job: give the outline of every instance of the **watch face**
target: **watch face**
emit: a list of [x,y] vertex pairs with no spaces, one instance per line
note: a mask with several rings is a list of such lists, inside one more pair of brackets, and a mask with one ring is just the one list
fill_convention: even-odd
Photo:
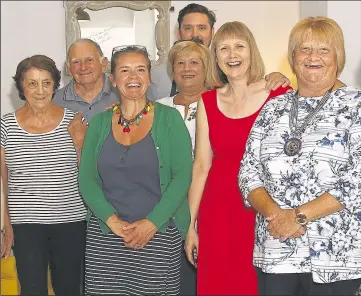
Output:
[[305,215],[301,213],[299,214],[297,214],[296,218],[296,222],[301,225],[305,225],[307,223],[307,219],[306,215]]

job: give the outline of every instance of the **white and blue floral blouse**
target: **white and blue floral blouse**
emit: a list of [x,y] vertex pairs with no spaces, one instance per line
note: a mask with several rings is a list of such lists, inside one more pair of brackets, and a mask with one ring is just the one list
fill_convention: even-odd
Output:
[[[246,198],[253,189],[264,187],[282,209],[296,208],[328,192],[343,205],[346,209],[307,223],[307,231],[301,238],[290,238],[283,243],[271,237],[267,229],[267,221],[258,213],[256,221],[256,235],[254,253],[254,265],[260,268],[267,273],[312,273],[314,283],[326,283],[361,278],[361,91],[352,87],[346,86],[333,91],[330,98],[306,129],[302,137],[302,148],[299,154],[289,157],[283,151],[284,142],[290,133],[289,124],[289,114],[293,92],[280,96],[269,101],[262,110],[253,126],[246,147],[246,151],[240,166],[239,185],[247,205],[251,206]],[[300,124],[310,110],[316,107],[321,97],[306,98],[300,96],[298,114]]]

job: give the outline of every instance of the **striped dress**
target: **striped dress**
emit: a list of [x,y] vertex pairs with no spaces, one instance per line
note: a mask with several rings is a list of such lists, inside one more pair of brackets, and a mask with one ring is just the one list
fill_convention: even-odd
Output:
[[33,134],[26,131],[19,126],[14,112],[4,115],[1,119],[1,146],[5,151],[5,155],[8,172],[8,205],[12,224],[32,223],[45,224],[67,223],[85,220],[86,210],[78,189],[78,180],[77,155],[71,138],[67,128],[75,113],[69,109],[65,109],[63,119],[55,129],[47,133]]
[[96,218],[93,215],[88,225],[87,234],[85,266],[86,273],[85,278],[85,285],[86,295],[179,295],[180,291],[180,253],[182,246],[182,239],[180,234],[175,227],[169,227],[165,233],[157,232],[151,240],[141,249],[133,249],[125,247],[122,239],[111,232],[107,234],[102,233]]

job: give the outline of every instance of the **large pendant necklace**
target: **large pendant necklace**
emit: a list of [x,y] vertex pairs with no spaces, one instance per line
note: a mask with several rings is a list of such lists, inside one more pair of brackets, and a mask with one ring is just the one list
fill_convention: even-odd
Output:
[[299,94],[298,90],[292,97],[292,102],[289,117],[289,124],[291,133],[289,137],[285,139],[284,148],[284,153],[288,156],[294,156],[298,154],[301,150],[302,146],[302,135],[308,125],[315,117],[331,96],[332,87],[325,94],[315,108],[311,111],[309,113],[304,120],[302,124],[298,126],[298,110]]
[[145,107],[134,117],[130,119],[128,119],[124,118],[124,116],[119,103],[112,109],[119,115],[118,125],[119,124],[123,126],[123,132],[128,133],[130,132],[130,126],[134,124],[134,122],[138,125],[140,124],[141,120],[145,114],[146,115],[151,109],[151,107],[153,104],[148,100],[147,99]]

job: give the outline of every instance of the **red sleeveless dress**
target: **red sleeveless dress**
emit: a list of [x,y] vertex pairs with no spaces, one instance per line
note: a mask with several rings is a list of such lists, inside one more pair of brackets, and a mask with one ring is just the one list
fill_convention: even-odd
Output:
[[[238,175],[240,163],[244,153],[247,139],[253,124],[261,109],[247,117],[239,119],[231,119],[227,117],[218,109],[216,90],[211,90],[202,95],[208,120],[209,130],[209,137],[214,156],[208,176],[200,205],[197,225],[199,237],[198,270],[197,289],[198,295],[258,295],[256,272],[253,263],[253,258],[255,210],[245,207],[238,186]],[[271,92],[266,102],[271,98],[285,93],[289,88],[281,88]]]

